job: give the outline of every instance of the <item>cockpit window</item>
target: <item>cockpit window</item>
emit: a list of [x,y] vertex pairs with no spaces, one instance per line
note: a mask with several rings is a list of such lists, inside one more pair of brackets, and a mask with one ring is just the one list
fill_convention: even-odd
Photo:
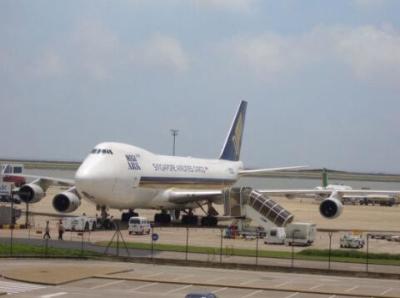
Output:
[[103,149],[95,148],[90,152],[93,154],[113,154],[112,150],[110,149]]

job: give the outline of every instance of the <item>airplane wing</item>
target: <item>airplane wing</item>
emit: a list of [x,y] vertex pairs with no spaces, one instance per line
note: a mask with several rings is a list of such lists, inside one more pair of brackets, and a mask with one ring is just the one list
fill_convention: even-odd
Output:
[[344,190],[322,189],[278,189],[274,190],[257,190],[263,194],[273,196],[298,197],[307,197],[314,198],[317,196],[330,196],[333,192],[337,193],[341,197],[346,196],[348,197],[353,196],[380,195],[396,196],[400,197],[400,190],[354,190],[356,189],[350,190]]
[[309,166],[293,166],[289,167],[279,167],[275,168],[255,169],[247,169],[239,171],[239,173],[238,173],[240,177],[258,177],[263,175],[264,174],[272,172],[290,170],[295,170],[304,169],[308,167]]
[[214,202],[222,199],[222,191],[220,190],[169,190],[167,195],[170,202],[178,204],[183,204],[202,201],[206,201],[205,200]]
[[12,174],[12,176],[20,177],[31,178],[35,180],[35,182],[39,182],[38,181],[47,185],[51,185],[70,186],[74,186],[75,184],[74,180],[72,179],[61,178],[51,177],[38,176],[34,175],[16,174]]

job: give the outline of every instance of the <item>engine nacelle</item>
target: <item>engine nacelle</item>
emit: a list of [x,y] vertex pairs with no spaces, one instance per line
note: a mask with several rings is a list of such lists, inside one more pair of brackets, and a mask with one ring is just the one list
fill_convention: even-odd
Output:
[[31,184],[26,184],[20,187],[20,188],[17,193],[18,196],[22,202],[29,203],[36,203],[40,201],[45,195],[45,193],[41,186],[37,185],[39,184],[29,183]]
[[80,205],[81,201],[79,197],[76,193],[75,191],[68,190],[66,191],[58,194],[54,197],[52,202],[53,206],[54,209],[61,213],[67,213],[75,211]]
[[321,203],[319,207],[320,214],[324,217],[329,219],[333,219],[341,215],[343,209],[343,205],[339,199],[331,196],[330,198],[324,199]]

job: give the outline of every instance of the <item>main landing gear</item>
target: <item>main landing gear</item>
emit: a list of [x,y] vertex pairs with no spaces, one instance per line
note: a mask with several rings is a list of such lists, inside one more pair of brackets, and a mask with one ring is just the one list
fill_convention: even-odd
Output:
[[162,211],[162,213],[155,214],[154,217],[154,223],[157,225],[165,225],[170,224],[171,220],[171,218],[170,214],[169,214],[164,211]]
[[124,222],[128,222],[131,217],[135,217],[139,216],[139,214],[135,212],[134,211],[133,209],[129,209],[128,212],[123,212],[121,215],[121,221]]
[[218,222],[218,220],[216,216],[218,214],[214,208],[209,203],[208,212],[206,212],[200,205],[200,207],[203,211],[203,212],[207,214],[206,216],[197,216],[193,214],[191,208],[186,214],[182,216],[181,222],[183,225],[196,226],[199,224],[199,217],[200,219],[200,225],[203,226],[211,227],[213,226],[217,226]]

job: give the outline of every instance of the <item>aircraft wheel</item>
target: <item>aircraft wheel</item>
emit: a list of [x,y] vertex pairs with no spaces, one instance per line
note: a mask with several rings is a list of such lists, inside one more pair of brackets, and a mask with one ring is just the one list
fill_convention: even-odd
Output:
[[160,214],[155,214],[154,218],[154,222],[157,224],[169,224],[171,222],[171,218],[169,214],[159,213]]
[[208,217],[203,217],[201,220],[201,225],[204,226],[216,226],[218,222],[218,219],[216,217],[210,216],[206,216]]
[[182,224],[185,225],[197,225],[198,217],[193,215],[183,215],[181,221]]

